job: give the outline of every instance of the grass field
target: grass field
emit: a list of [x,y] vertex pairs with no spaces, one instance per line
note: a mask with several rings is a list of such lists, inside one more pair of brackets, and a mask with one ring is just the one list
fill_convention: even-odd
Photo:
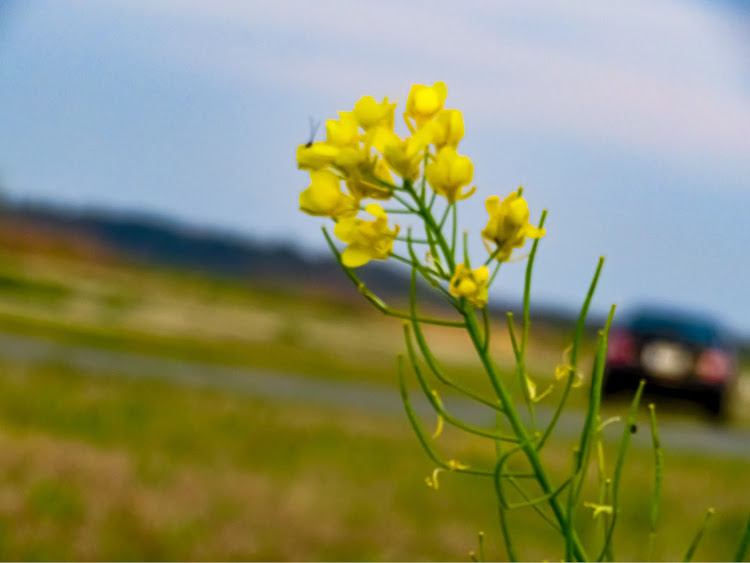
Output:
[[[477,530],[487,531],[489,557],[501,558],[494,503],[484,481],[443,474],[438,492],[427,488],[423,479],[433,471],[403,418],[297,404],[271,404],[237,396],[146,381],[71,373],[56,365],[4,365],[0,382],[0,558],[5,559],[145,559],[466,560]],[[671,560],[681,557],[707,506],[714,506],[718,513],[696,558],[728,559],[747,515],[747,462],[668,454],[662,529],[654,556]],[[647,448],[634,448],[624,486],[626,501],[616,542],[619,557],[631,560],[645,557],[651,476],[651,455]],[[512,524],[528,559],[552,558],[560,554],[555,537],[534,521],[532,512],[519,510]],[[437,443],[456,457],[477,466],[490,461],[490,451],[448,432]],[[551,465],[562,471],[570,460],[570,443],[564,443],[550,450]]]
[[[505,557],[498,533],[496,507],[487,482],[443,472],[438,492],[424,486],[434,467],[420,449],[405,417],[290,402],[268,402],[245,396],[150,380],[124,379],[106,371],[81,372],[52,361],[12,361],[0,359],[0,559],[202,560],[464,560],[475,546],[478,529],[487,532],[489,558]],[[49,337],[79,345],[136,351],[188,359],[276,369],[321,378],[378,381],[396,390],[393,357],[401,348],[399,323],[331,299],[289,295],[171,273],[69,262],[50,257],[6,255],[0,269],[0,320],[5,331]],[[680,559],[709,505],[718,510],[695,559],[729,559],[749,514],[748,461],[702,457],[692,452],[667,452],[662,523],[653,558]],[[615,541],[617,558],[633,560],[646,557],[653,454],[645,447],[633,447],[623,486],[623,511]],[[554,559],[563,555],[557,537],[526,508],[513,513],[511,525],[525,559]],[[430,333],[440,350],[451,349],[444,362],[455,373],[482,387],[469,347],[445,330]],[[476,466],[491,464],[492,448],[448,430],[436,443],[448,456]],[[547,333],[532,341],[533,370],[544,378],[559,360],[567,335]],[[557,479],[571,463],[572,439],[552,443],[546,455]],[[587,540],[596,543],[597,524],[588,511],[580,514]],[[499,337],[496,344],[501,366],[510,359]],[[581,404],[583,388],[573,400]]]

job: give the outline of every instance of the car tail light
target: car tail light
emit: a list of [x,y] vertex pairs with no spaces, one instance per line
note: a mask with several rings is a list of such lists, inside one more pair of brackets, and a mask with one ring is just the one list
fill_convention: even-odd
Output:
[[624,330],[614,330],[609,337],[609,343],[607,353],[607,363],[611,365],[628,365],[633,363],[635,359],[635,345],[634,340],[631,334]]
[[718,349],[708,349],[702,353],[698,359],[696,366],[696,374],[700,379],[709,383],[719,383],[725,381],[729,376],[731,372],[732,363],[730,358],[726,352]]

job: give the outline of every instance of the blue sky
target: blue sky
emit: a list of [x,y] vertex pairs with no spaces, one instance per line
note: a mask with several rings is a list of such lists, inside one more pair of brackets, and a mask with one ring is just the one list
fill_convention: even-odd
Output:
[[[462,227],[474,232],[473,253],[484,253],[478,234],[486,222],[483,199],[494,194],[504,195],[523,184],[535,221],[543,207],[549,209],[548,231],[538,255],[533,297],[539,301],[575,308],[581,301],[600,254],[608,259],[594,305],[601,312],[613,302],[624,308],[643,299],[704,309],[750,336],[750,314],[747,211],[750,207],[750,19],[742,4],[686,0],[601,0],[351,1],[318,1],[75,0],[6,0],[0,14],[0,182],[12,196],[52,199],[78,205],[154,212],[270,240],[288,240],[311,254],[325,251],[317,220],[297,212],[297,195],[308,183],[307,175],[295,169],[294,148],[308,138],[308,115],[325,121],[366,94],[405,101],[411,83],[447,82],[447,106],[463,110],[467,133],[459,151],[473,159],[478,192],[462,209]],[[505,267],[496,294],[510,298],[519,296],[523,264]]]

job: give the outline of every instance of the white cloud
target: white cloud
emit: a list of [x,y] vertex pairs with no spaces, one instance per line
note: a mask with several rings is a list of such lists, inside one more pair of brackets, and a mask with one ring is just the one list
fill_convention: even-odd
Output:
[[668,157],[712,159],[743,164],[750,149],[750,95],[739,87],[743,70],[739,44],[727,37],[728,24],[720,14],[702,5],[687,2],[646,0],[608,3],[592,0],[578,2],[513,0],[461,3],[444,1],[403,3],[392,0],[349,2],[334,0],[267,2],[162,0],[158,3],[121,0],[121,5],[151,18],[162,18],[170,36],[164,44],[171,62],[244,83],[268,83],[299,92],[317,91],[334,99],[354,99],[365,91],[384,95],[405,94],[409,82],[444,76],[452,92],[460,94],[461,109],[477,112],[501,126],[532,128],[661,153]]
[[112,0],[106,8],[143,25],[152,40],[135,42],[129,37],[111,38],[138,56],[249,90],[262,85],[303,98],[311,92],[331,101],[331,113],[365,93],[404,98],[410,83],[443,79],[449,84],[449,103],[486,120],[493,126],[605,143],[678,161],[701,160],[749,172],[750,93],[741,81],[746,75],[743,46],[727,15],[691,0],[625,0],[618,2],[551,0],[478,0],[462,3],[446,0],[403,2],[395,0],[287,0],[283,2],[183,0]]

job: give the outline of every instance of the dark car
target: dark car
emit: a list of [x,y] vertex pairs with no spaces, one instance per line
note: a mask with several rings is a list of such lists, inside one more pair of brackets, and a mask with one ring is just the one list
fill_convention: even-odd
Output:
[[610,335],[604,377],[603,389],[605,394],[636,387],[640,379],[645,379],[649,390],[700,402],[715,418],[723,417],[726,413],[729,394],[737,376],[737,357],[735,346],[724,330],[714,320],[703,316],[670,310],[645,308],[634,312],[625,322],[613,328]]

